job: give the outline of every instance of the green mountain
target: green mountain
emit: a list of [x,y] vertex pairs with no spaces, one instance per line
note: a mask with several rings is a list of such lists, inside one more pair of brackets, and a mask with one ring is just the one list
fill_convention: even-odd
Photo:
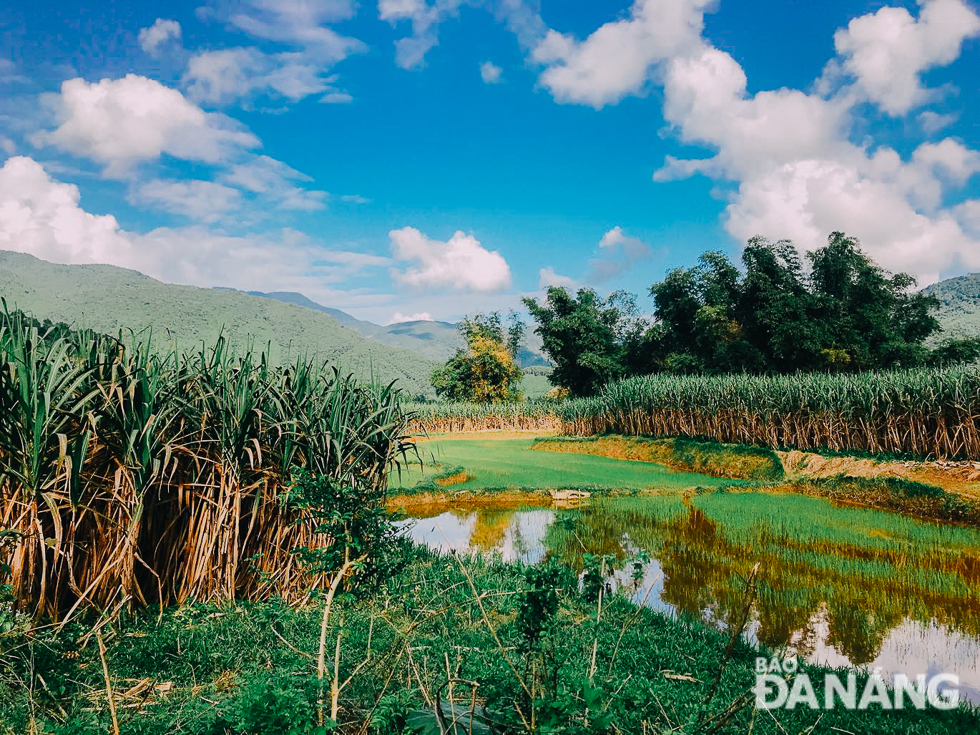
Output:
[[250,341],[256,348],[267,349],[273,362],[281,362],[301,354],[314,354],[364,378],[373,375],[384,381],[398,379],[403,387],[413,395],[434,395],[428,377],[438,362],[424,355],[368,339],[324,311],[226,289],[209,289],[166,284],[131,270],[105,265],[57,265],[23,254],[0,250],[0,293],[10,309],[22,309],[40,319],[48,319],[111,334],[124,330],[149,333],[161,349],[176,345],[186,351],[214,341],[223,333],[240,348]]
[[980,336],[980,272],[946,280],[925,288],[924,292],[939,299],[941,306],[937,317],[943,327],[940,339],[953,338],[976,337]]
[[[357,319],[343,311],[321,305],[298,293],[290,292],[247,292],[254,296],[260,296],[313,309],[331,315],[344,325],[373,340],[390,346],[413,350],[441,362],[448,360],[457,350],[464,347],[464,342],[457,330],[457,324],[438,321],[421,321],[401,322],[384,326]],[[518,361],[522,367],[551,365],[542,352],[541,337],[529,330],[525,336],[525,345],[518,354]]]

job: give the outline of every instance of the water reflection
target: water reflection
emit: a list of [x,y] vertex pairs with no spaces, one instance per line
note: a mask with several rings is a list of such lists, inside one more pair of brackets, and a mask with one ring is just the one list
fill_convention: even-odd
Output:
[[[727,623],[744,604],[744,578],[755,563],[760,562],[758,595],[747,636],[770,647],[796,653],[811,662],[834,666],[880,667],[885,674],[955,673],[961,678],[961,695],[980,703],[980,593],[977,575],[980,564],[980,532],[930,525],[891,514],[837,508],[816,498],[740,494],[699,496],[686,501],[678,496],[606,499],[573,510],[530,508],[431,509],[427,516],[409,521],[411,537],[436,549],[498,554],[503,558],[535,563],[546,555],[559,557],[576,570],[582,570],[584,553],[611,554],[618,560],[614,581],[629,588],[634,599],[673,616]],[[639,584],[633,588],[627,563],[640,549],[650,555]]]

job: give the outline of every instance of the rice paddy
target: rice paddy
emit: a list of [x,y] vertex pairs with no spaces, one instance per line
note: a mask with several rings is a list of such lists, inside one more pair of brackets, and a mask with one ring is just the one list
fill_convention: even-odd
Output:
[[[980,703],[980,530],[925,523],[886,512],[836,507],[827,500],[793,495],[739,492],[684,496],[676,494],[594,498],[578,509],[495,507],[492,503],[475,509],[432,508],[413,521],[411,536],[437,549],[485,553],[532,562],[556,556],[581,572],[586,554],[611,554],[616,560],[614,582],[636,600],[683,620],[706,620],[722,624],[733,619],[743,599],[743,580],[755,563],[760,563],[759,595],[754,607],[750,638],[773,649],[796,653],[814,664],[882,667],[887,673],[914,673],[937,670],[959,674],[964,695]],[[632,561],[640,551],[649,555],[639,585],[631,587]]]
[[390,493],[395,494],[406,491],[432,490],[440,487],[462,492],[501,489],[548,489],[571,488],[586,490],[647,490],[655,488],[673,490],[699,487],[716,487],[732,481],[700,474],[674,471],[662,465],[641,461],[630,461],[583,454],[567,454],[536,450],[534,438],[498,440],[500,439],[442,439],[418,444],[418,449],[424,464],[413,463],[390,476]]

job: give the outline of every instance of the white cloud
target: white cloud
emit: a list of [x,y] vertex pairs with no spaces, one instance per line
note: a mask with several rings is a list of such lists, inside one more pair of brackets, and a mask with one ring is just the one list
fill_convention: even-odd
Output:
[[545,289],[550,286],[556,286],[570,288],[577,288],[577,283],[573,278],[556,273],[552,265],[539,269],[539,280],[538,289]]
[[967,148],[957,141],[947,138],[937,143],[927,143],[919,146],[913,153],[913,163],[946,177],[953,183],[957,185],[964,185],[967,180],[980,171],[980,152]]
[[[847,158],[860,155],[860,150],[846,141],[845,132],[849,122],[847,106],[842,101],[829,101],[817,96],[790,89],[760,92],[751,98],[746,95],[747,81],[744,71],[730,55],[717,49],[711,48],[691,57],[679,57],[670,64],[666,74],[664,113],[666,119],[676,126],[683,140],[716,146],[719,150],[715,160],[683,163],[700,171],[708,170],[737,178],[794,160],[830,156]],[[670,173],[677,173],[679,161],[667,167]]]
[[589,269],[585,279],[587,283],[600,283],[605,282],[627,271],[638,263],[653,256],[655,252],[652,247],[638,238],[626,235],[620,226],[616,226],[603,235],[599,243],[599,255],[589,261]]
[[158,18],[151,27],[140,29],[138,36],[138,41],[142,50],[151,55],[156,56],[164,45],[179,41],[181,37],[181,27],[178,21]]
[[249,161],[231,166],[220,178],[222,183],[238,187],[259,195],[273,202],[281,209],[311,211],[323,209],[328,196],[327,192],[303,189],[295,183],[313,181],[310,177],[279,161],[266,156],[256,156]]
[[396,311],[386,325],[409,322],[424,321],[433,321],[432,316],[429,312],[419,312],[406,315],[398,311]]
[[393,254],[397,260],[418,263],[401,271],[393,270],[392,277],[397,281],[411,287],[421,289],[449,289],[460,291],[492,292],[508,288],[511,284],[511,273],[508,264],[498,251],[488,251],[471,235],[458,231],[446,243],[430,239],[414,228],[407,227],[389,232]]
[[287,229],[265,234],[237,236],[199,225],[181,228],[159,228],[145,234],[124,232],[113,215],[94,215],[81,208],[78,187],[52,179],[40,164],[28,157],[10,158],[0,169],[0,249],[27,253],[52,262],[72,264],[103,263],[131,268],[164,281],[205,287],[228,286],[245,290],[277,291],[297,290],[322,303],[339,303],[350,306],[376,304],[389,298],[370,292],[340,290],[339,285],[366,269],[390,265],[390,259],[369,254],[329,250],[303,234]]
[[[856,91],[864,98],[874,102],[890,115],[901,115],[932,98],[931,92],[922,85],[921,74],[931,68],[948,65],[958,57],[964,40],[980,35],[980,18],[963,0],[923,0],[918,18],[914,18],[905,8],[883,7],[875,13],[856,18],[834,35],[835,47],[840,57],[840,71],[854,78]],[[831,75],[838,71],[831,66]]]
[[180,92],[145,77],[130,74],[123,78],[90,83],[80,78],[64,81],[60,94],[48,100],[60,124],[57,129],[34,136],[35,143],[53,145],[62,150],[94,160],[104,165],[108,175],[124,175],[138,162],[155,159],[165,153],[180,159],[196,161],[220,162],[259,145],[258,138],[228,118],[214,113],[207,113],[184,97]]
[[0,170],[0,249],[28,253],[43,259],[63,263],[111,262],[107,259],[116,255],[129,262],[133,258],[132,245],[120,232],[117,220],[111,215],[93,215],[78,207],[80,195],[76,186],[51,180],[39,163],[30,158],[19,156],[8,159]]
[[189,97],[197,101],[219,104],[227,104],[240,99],[261,95],[284,98],[294,102],[314,94],[342,94],[331,86],[337,77],[323,75],[317,65],[308,63],[302,54],[292,53],[267,54],[256,48],[233,48],[197,53],[191,58],[182,79]]
[[950,212],[940,211],[930,216],[916,210],[900,187],[862,174],[857,167],[830,160],[810,160],[791,163],[742,182],[736,200],[729,206],[727,227],[732,234],[743,240],[759,233],[774,238],[790,238],[799,247],[810,250],[823,246],[830,231],[839,230],[858,237],[871,256],[889,269],[910,272],[924,284],[935,282],[957,259],[969,268],[980,268],[980,243],[965,234]]
[[0,149],[9,156],[13,156],[16,151],[17,147],[13,140],[4,136],[0,136]]
[[199,180],[169,181],[156,179],[136,186],[131,192],[129,198],[131,203],[157,207],[166,211],[208,223],[217,221],[241,205],[241,193],[236,189],[212,182]]
[[956,206],[953,210],[953,214],[962,228],[980,243],[980,199],[969,199]]
[[934,134],[953,124],[957,118],[955,114],[944,114],[938,113],[932,110],[925,110],[918,115],[918,120],[923,131],[927,134]]
[[[217,14],[242,31],[257,38],[288,44],[304,48],[309,56],[321,65],[332,64],[345,58],[352,54],[366,50],[366,46],[359,40],[344,36],[333,30],[328,25],[351,18],[355,10],[354,0],[247,0],[244,2],[222,7]],[[228,7],[235,9],[225,16],[224,10]]]
[[504,23],[515,35],[522,49],[529,50],[533,49],[547,33],[548,29],[541,17],[539,11],[540,3],[535,0],[498,0],[493,5],[495,17]]
[[703,45],[700,36],[703,25],[703,15],[713,4],[715,0],[635,0],[628,18],[607,23],[594,32],[584,41],[550,30],[533,52],[533,60],[547,66],[540,76],[540,81],[558,101],[588,104],[598,109],[617,102],[627,95],[642,93],[656,65]]
[[412,21],[412,35],[396,41],[396,64],[405,69],[417,69],[423,66],[426,53],[438,43],[438,25],[447,18],[455,15],[464,0],[435,0],[430,4],[424,0],[379,0],[378,6],[380,19],[394,25],[402,21]]
[[328,93],[321,98],[320,102],[330,104],[346,104],[353,101],[352,95],[346,92],[336,91]]
[[529,50],[536,46],[548,30],[540,17],[535,0],[430,0],[378,0],[379,18],[394,26],[403,21],[411,21],[412,35],[399,39],[395,43],[397,64],[404,69],[419,69],[424,66],[426,53],[438,44],[439,26],[448,19],[456,17],[460,7],[480,7],[492,12],[497,20],[504,23],[515,34],[522,49]]
[[488,61],[482,63],[480,66],[480,72],[482,80],[488,84],[495,84],[502,81],[502,68]]
[[887,268],[911,272],[928,283],[957,263],[980,265],[980,243],[964,229],[943,202],[951,186],[962,186],[978,169],[978,153],[951,139],[920,145],[906,161],[894,150],[865,140],[860,146],[849,141],[861,97],[847,91],[827,97],[826,77],[812,94],[793,89],[765,90],[750,96],[745,72],[730,55],[713,47],[694,48],[668,61],[664,75],[664,115],[682,141],[715,149],[716,155],[711,159],[680,160],[670,156],[654,180],[667,181],[698,173],[739,182],[726,207],[726,229],[741,242],[759,233],[772,239],[791,238],[801,249],[810,250],[823,246],[830,231],[841,230],[859,238],[870,254]]
[[371,200],[367,198],[360,195],[342,195],[340,198],[344,203],[355,204],[359,205],[370,204]]

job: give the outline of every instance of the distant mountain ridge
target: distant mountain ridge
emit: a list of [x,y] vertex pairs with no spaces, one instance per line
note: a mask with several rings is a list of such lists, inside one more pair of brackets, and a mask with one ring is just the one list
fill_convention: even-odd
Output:
[[199,349],[202,343],[213,344],[222,333],[240,349],[250,343],[257,349],[268,350],[271,362],[280,363],[307,354],[329,361],[363,379],[374,377],[385,382],[396,380],[413,395],[435,395],[428,378],[439,362],[419,353],[368,339],[330,314],[297,305],[228,289],[214,289],[166,284],[132,270],[106,265],[56,265],[19,252],[0,251],[0,292],[10,309],[21,309],[40,319],[49,319],[114,335],[121,330],[150,333],[154,344],[165,350],[175,343],[183,350]]
[[[457,350],[464,347],[464,342],[457,329],[457,325],[449,322],[421,320],[381,325],[357,319],[343,311],[316,303],[302,294],[293,292],[265,292],[249,291],[250,295],[263,297],[301,306],[331,315],[344,325],[356,331],[366,338],[394,347],[409,349],[441,362],[449,359]],[[522,367],[547,366],[551,364],[543,354],[541,338],[530,329],[525,333],[524,344],[518,355],[518,360]]]
[[980,337],[980,273],[974,273],[945,280],[925,288],[922,292],[936,297],[941,303],[937,318],[944,328],[938,339]]

